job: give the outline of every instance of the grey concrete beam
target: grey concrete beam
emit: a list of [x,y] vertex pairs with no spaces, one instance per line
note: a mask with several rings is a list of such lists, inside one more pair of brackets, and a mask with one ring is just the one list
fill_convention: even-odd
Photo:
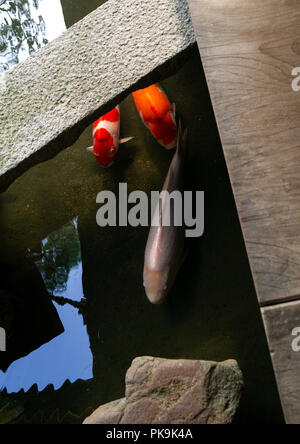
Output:
[[73,144],[85,128],[101,115],[125,98],[130,92],[171,75],[181,66],[195,46],[195,37],[188,6],[186,0],[110,0],[76,24],[60,37],[39,50],[31,57],[8,72],[0,81],[0,190],[4,190],[19,176],[35,164],[50,159],[63,149]]

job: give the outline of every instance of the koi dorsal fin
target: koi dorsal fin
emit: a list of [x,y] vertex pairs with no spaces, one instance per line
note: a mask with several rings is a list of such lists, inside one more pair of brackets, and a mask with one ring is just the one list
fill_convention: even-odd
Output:
[[180,120],[179,122],[178,128],[177,147],[177,152],[180,156],[185,157],[186,157],[187,145],[187,137],[188,133],[187,128],[184,133],[183,135],[182,132],[182,124]]
[[177,103],[173,102],[172,107],[175,120],[176,120],[176,104]]
[[163,203],[161,197],[159,200],[159,224],[161,228],[163,225],[163,205],[162,207]]

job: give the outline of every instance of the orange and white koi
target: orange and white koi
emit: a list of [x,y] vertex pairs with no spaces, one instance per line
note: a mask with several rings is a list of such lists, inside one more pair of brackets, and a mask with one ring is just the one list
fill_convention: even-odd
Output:
[[102,167],[107,168],[112,165],[119,149],[119,144],[127,142],[133,139],[132,137],[120,140],[120,109],[119,105],[112,110],[97,120],[93,125],[93,147],[88,148],[95,156],[97,161]]
[[139,90],[133,93],[133,97],[137,109],[143,122],[160,144],[167,149],[175,148],[177,144],[177,129],[175,113],[175,104],[172,106],[166,94],[159,84],[160,83],[156,83],[147,88]]

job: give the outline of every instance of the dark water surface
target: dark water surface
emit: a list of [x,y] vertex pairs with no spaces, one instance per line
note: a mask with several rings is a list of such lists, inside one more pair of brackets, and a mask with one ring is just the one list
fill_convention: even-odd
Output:
[[[79,423],[99,405],[124,396],[124,375],[132,360],[137,356],[148,355],[171,358],[205,359],[218,361],[233,358],[239,362],[245,377],[245,391],[238,421],[242,423],[281,423],[283,419],[261,319],[238,218],[199,55],[195,55],[176,75],[162,83],[189,130],[189,154],[186,189],[205,190],[205,236],[189,243],[190,251],[166,305],[153,307],[145,297],[142,279],[143,260],[148,228],[99,228],[96,224],[96,195],[103,190],[118,192],[119,182],[127,182],[129,191],[138,190],[150,191],[161,189],[172,155],[161,148],[143,126],[130,96],[121,105],[121,137],[135,135],[134,140],[120,148],[119,156],[114,166],[108,170],[101,169],[85,148],[92,143],[91,128],[87,129],[76,143],[49,162],[37,166],[22,176],[0,198],[0,260],[2,275],[0,287],[0,324],[8,329],[7,352],[0,357],[0,387],[5,388],[0,403],[0,422]],[[65,22],[69,27],[104,1],[93,1],[62,0]]]

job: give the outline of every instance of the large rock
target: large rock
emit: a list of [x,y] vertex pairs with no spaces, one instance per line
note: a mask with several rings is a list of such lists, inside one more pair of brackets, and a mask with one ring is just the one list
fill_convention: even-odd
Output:
[[110,0],[72,27],[60,37],[39,50],[34,55],[18,65],[0,79],[0,190],[4,189],[15,179],[33,165],[51,158],[61,150],[73,144],[85,128],[101,115],[118,103],[134,90],[160,80],[174,73],[189,56],[189,50],[196,47],[196,40],[188,6],[186,0]]
[[126,404],[126,398],[122,398],[122,399],[115,401],[109,403],[99,407],[91,416],[84,421],[84,424],[94,425],[101,424],[119,424],[123,416]]
[[228,424],[232,423],[239,405],[243,384],[243,377],[236,361],[231,360],[221,363],[187,360],[171,360],[149,357],[141,357],[134,360],[126,376],[126,398],[108,404],[101,407],[85,420],[84,424]]

